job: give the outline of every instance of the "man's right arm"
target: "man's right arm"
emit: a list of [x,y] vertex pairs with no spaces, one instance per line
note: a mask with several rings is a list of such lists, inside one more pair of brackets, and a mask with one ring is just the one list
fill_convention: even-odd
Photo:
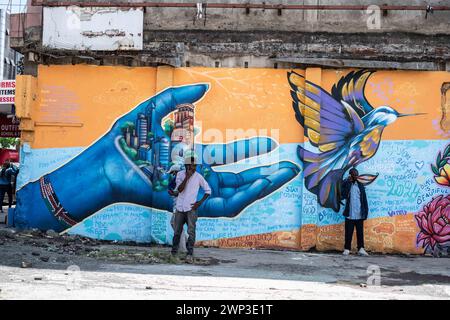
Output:
[[187,172],[187,170],[184,176],[184,180],[180,173],[177,174],[177,191],[180,193],[182,193],[184,190],[186,186],[188,179],[189,181],[189,176]]
[[341,197],[345,199],[347,199],[349,195],[351,182],[349,181],[351,180],[347,179],[342,182],[342,188]]
[[12,181],[13,170],[10,168],[8,168],[5,172],[5,176],[10,184]]

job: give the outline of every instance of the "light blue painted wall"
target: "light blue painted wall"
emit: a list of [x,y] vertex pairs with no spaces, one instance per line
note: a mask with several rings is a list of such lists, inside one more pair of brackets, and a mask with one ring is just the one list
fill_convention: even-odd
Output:
[[[358,167],[360,173],[380,174],[373,184],[367,187],[370,212],[369,218],[383,217],[416,212],[436,194],[449,194],[449,188],[440,187],[433,181],[430,164],[434,163],[438,150],[443,150],[448,142],[441,140],[419,141],[382,141],[378,151],[375,156]],[[300,228],[302,221],[314,222],[321,226],[344,222],[342,215],[329,209],[318,208],[313,195],[306,197],[308,201],[302,204],[301,192],[303,183],[300,175],[269,196],[250,205],[234,218],[201,218],[198,223],[197,240],[208,240],[234,237],[278,231],[288,231]],[[132,240],[140,242],[154,242],[170,244],[173,234],[170,224],[171,213],[125,203],[120,203],[103,209],[69,230],[69,233],[110,240]],[[18,179],[18,187],[22,186],[57,168],[82,151],[85,148],[30,149],[26,144],[21,151],[21,170]],[[258,165],[263,165],[284,160],[292,161],[300,165],[296,151],[298,144],[284,144],[277,151],[259,157],[256,164],[250,159],[233,164],[215,168],[216,171],[226,171],[237,172]]]

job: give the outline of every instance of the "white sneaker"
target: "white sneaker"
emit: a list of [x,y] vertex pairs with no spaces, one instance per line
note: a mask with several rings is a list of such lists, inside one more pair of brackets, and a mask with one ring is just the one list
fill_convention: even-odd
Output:
[[358,255],[363,256],[369,256],[369,255],[365,250],[364,248],[360,248],[358,252]]
[[346,256],[348,256],[350,253],[350,251],[346,249],[343,251],[343,255]]

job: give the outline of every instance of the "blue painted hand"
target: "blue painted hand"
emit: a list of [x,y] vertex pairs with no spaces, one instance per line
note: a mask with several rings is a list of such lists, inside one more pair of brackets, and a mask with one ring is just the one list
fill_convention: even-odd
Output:
[[164,117],[175,111],[175,120],[187,124],[193,140],[193,113],[191,118],[190,112],[194,103],[203,97],[209,87],[204,84],[198,84],[169,88],[145,101],[117,120],[108,132],[80,154],[59,168],[28,184],[18,191],[15,219],[15,224],[19,227],[50,229],[60,232],[80,222],[101,209],[113,204],[123,202],[141,205],[161,210],[172,211],[173,201],[166,188],[174,177],[167,172],[172,165],[182,166],[183,153],[190,149],[195,150],[201,163],[198,168],[205,176],[212,189],[212,194],[198,209],[198,217],[234,217],[253,202],[275,191],[298,174],[299,168],[292,162],[281,162],[269,166],[255,167],[238,173],[213,171],[213,167],[225,163],[220,161],[218,154],[229,161],[231,152],[233,161],[240,160],[250,155],[255,156],[272,151],[277,145],[272,139],[259,137],[225,144],[207,145],[194,145],[192,141],[181,141],[175,130],[179,127],[176,123],[160,125]]

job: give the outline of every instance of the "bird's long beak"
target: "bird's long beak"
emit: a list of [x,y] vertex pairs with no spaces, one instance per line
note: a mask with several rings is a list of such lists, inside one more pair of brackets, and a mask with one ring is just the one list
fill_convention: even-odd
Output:
[[411,114],[399,114],[398,117],[414,116],[420,115],[424,115],[427,113],[413,113]]

